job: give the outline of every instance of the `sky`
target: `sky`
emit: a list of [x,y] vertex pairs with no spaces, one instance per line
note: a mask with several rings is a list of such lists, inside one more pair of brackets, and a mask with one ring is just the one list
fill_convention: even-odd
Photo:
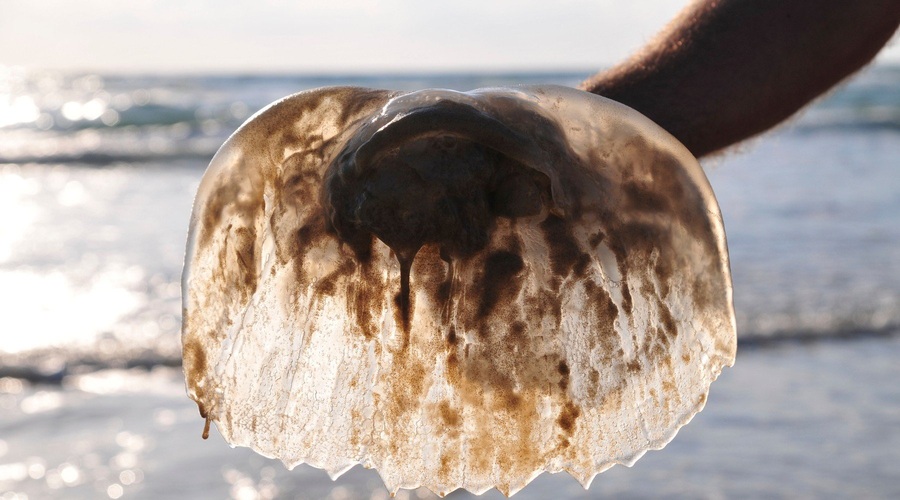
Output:
[[[0,0],[0,65],[102,72],[323,72],[575,70],[605,67],[620,61],[650,39],[685,4],[685,0],[459,0],[449,1],[405,0],[263,0],[238,2],[229,0]],[[900,43],[896,41],[878,57],[880,61],[900,63]]]

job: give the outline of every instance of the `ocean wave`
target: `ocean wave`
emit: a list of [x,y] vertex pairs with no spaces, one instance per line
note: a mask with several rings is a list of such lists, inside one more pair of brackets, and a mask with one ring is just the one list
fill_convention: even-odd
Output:
[[131,126],[115,129],[83,129],[67,132],[53,131],[41,132],[24,129],[7,131],[0,142],[0,163],[15,164],[38,163],[103,165],[119,163],[162,162],[177,160],[196,160],[203,165],[209,161],[228,135],[221,127],[210,129],[179,122],[171,125]]
[[[408,90],[429,87],[441,87],[462,90],[488,86],[539,83],[575,85],[591,72],[482,75],[476,74],[346,75],[222,75],[172,76],[70,75],[50,72],[0,71],[0,164],[75,164],[95,166],[189,161],[201,165],[208,162],[225,139],[257,110],[286,95],[319,86],[350,85]],[[786,128],[794,133],[847,132],[900,131],[900,67],[874,67],[856,77],[847,85],[816,103],[790,122]]]

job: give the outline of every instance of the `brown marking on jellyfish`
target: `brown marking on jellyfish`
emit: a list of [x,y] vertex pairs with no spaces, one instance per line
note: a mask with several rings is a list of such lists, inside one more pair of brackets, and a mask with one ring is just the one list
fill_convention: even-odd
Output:
[[258,264],[256,250],[255,232],[252,228],[242,227],[235,228],[234,224],[230,224],[223,230],[224,238],[216,256],[219,264],[213,271],[214,275],[212,279],[217,282],[230,302],[245,301],[255,292],[258,280],[257,270]]
[[436,245],[424,245],[417,254],[413,263],[411,272],[415,279],[413,291],[422,292],[433,304],[436,310],[440,310],[448,303],[451,283],[449,269],[450,263],[444,260],[441,255],[440,248]]
[[248,147],[265,150],[265,145],[272,144],[270,154],[275,156],[286,149],[298,149],[321,148],[324,142],[321,134],[315,131],[324,129],[341,130],[353,129],[352,124],[363,117],[367,117],[397,92],[350,87],[329,87],[305,92],[299,95],[287,98],[274,104],[242,128],[238,139]]
[[661,254],[659,259],[665,260],[666,255],[662,255],[663,251],[672,246],[672,233],[665,223],[656,223],[644,221],[633,221],[619,225],[617,236],[621,244],[612,247],[621,269],[636,268],[645,268],[654,250],[658,250]]
[[[667,304],[661,300],[657,300],[657,306],[659,319],[662,324],[662,333],[664,333],[663,337],[668,337],[675,338],[678,334],[678,325]],[[669,342],[667,338],[665,342]]]
[[461,412],[457,409],[452,407],[449,401],[444,400],[440,402],[432,411],[434,420],[438,420],[443,423],[440,433],[451,439],[456,439],[461,435],[463,421]]
[[565,394],[565,389],[560,384],[561,376],[558,372],[560,357],[557,353],[550,354],[536,355],[546,349],[540,340],[536,340],[526,349],[519,349],[516,358],[512,361],[515,365],[515,372],[516,378],[523,388],[527,388],[527,390],[553,394]]
[[450,327],[449,331],[447,335],[447,342],[450,347],[454,351],[459,341],[454,327]]
[[721,291],[726,289],[725,279],[719,270],[720,262],[716,259],[709,259],[704,265],[702,271],[695,276],[691,285],[691,296],[697,309],[701,311],[706,310],[721,310],[726,307],[726,295]]
[[475,416],[475,432],[473,437],[468,443],[469,459],[465,461],[470,464],[471,468],[478,471],[485,471],[490,469],[495,455],[495,445],[497,441],[495,437],[495,427],[493,424],[491,416],[486,416],[483,409],[476,409]]
[[257,257],[256,235],[255,226],[248,227],[240,227],[235,230],[236,240],[234,244],[234,250],[240,266],[245,290],[251,295],[256,291],[258,277],[257,270],[259,263]]
[[300,213],[320,209],[319,194],[323,180],[322,157],[320,150],[304,150],[293,154],[284,159],[281,166],[283,172],[276,183],[277,189],[274,193],[284,209],[290,208]]
[[622,392],[625,386],[621,384],[603,395],[600,405],[600,412],[606,414],[611,414],[621,408],[622,402]]
[[622,305],[623,310],[629,318],[633,318],[633,301],[629,285],[623,273],[622,286],[621,285]]
[[[352,427],[349,439],[350,445],[355,449],[359,449],[361,444],[360,435],[360,426],[352,426]],[[365,420],[357,408],[353,408],[350,413],[351,421],[354,422],[361,422]]]
[[[285,266],[289,261],[289,252],[286,251],[286,246],[276,238],[274,249],[275,257],[279,266]],[[278,226],[280,216],[278,211],[273,210],[268,219],[268,226],[274,235],[278,235],[280,232]],[[277,266],[272,266],[271,271],[274,276],[275,270]]]
[[466,344],[465,355],[460,365],[461,374],[466,382],[492,393],[497,400],[508,406],[515,406],[516,402],[514,373],[512,369],[515,363],[512,353],[507,350],[505,346],[493,339],[485,339],[485,341],[477,344]]
[[443,423],[449,427],[456,428],[460,426],[462,422],[462,416],[459,411],[451,407],[448,401],[442,401],[439,405],[439,410]]
[[576,404],[571,401],[567,401],[561,409],[559,416],[557,420],[557,424],[564,433],[570,436],[573,434],[577,423],[577,420],[581,413],[580,409]]
[[265,183],[261,170],[261,165],[244,163],[237,168],[232,169],[231,176],[224,177],[213,191],[202,207],[200,214],[200,247],[206,247],[223,222],[243,227],[255,227],[256,218],[262,213],[264,203],[263,194]]
[[661,385],[662,383],[662,388],[664,393],[668,395],[673,395],[677,393],[677,389],[675,385],[671,381],[667,380],[662,380]]
[[383,380],[391,381],[385,387],[384,398],[380,406],[382,411],[381,417],[386,424],[386,431],[389,435],[388,444],[394,454],[398,449],[396,443],[406,441],[406,434],[410,431],[408,427],[410,416],[417,414],[426,397],[428,388],[431,383],[431,373],[415,354],[410,353],[410,349],[404,349],[394,354],[393,362],[389,373],[385,373]]
[[631,373],[637,373],[641,371],[641,362],[637,359],[632,359],[626,363],[626,369]]
[[582,250],[572,233],[571,222],[555,215],[550,214],[539,226],[543,232],[545,240],[550,250],[550,265],[555,275],[564,278],[571,274],[580,277],[584,275],[591,261],[590,256]]
[[[456,356],[457,349],[453,346],[447,358],[447,377],[467,407],[473,410],[471,425],[475,428],[474,437],[469,443],[469,457],[466,461],[472,469],[487,470],[494,459],[503,460],[509,470],[526,474],[539,467],[540,453],[535,449],[531,434],[538,418],[535,411],[538,392],[550,385],[552,377],[548,377],[556,365],[547,365],[551,360],[558,365],[558,359],[546,356],[533,357],[531,345],[524,351],[513,352],[507,345],[517,333],[498,332],[476,343],[465,346],[470,352],[461,362]],[[524,360],[544,365],[535,371],[543,374],[542,382],[538,384],[531,382],[523,373],[527,364]],[[521,391],[516,388],[516,384],[522,384]]]
[[434,292],[433,299],[436,304],[441,304],[446,305],[450,298],[450,294],[452,286],[452,278],[449,272],[447,274],[447,279],[441,281],[438,285],[434,287]]
[[650,288],[646,281],[650,279],[649,273],[640,273],[641,285],[640,292],[651,295],[669,296],[673,273],[679,266],[676,252],[672,251],[674,247],[672,224],[668,217],[654,219],[620,220],[613,222],[615,238],[608,241],[609,248],[613,251],[622,274],[623,309],[631,320],[633,304],[629,282],[630,270],[648,269],[656,278],[660,288],[654,292],[655,286]]
[[222,245],[218,249],[218,253],[216,257],[218,265],[213,271],[212,279],[218,282],[224,291],[230,290],[231,286],[230,279],[232,277],[228,271],[229,252],[228,251],[228,240],[231,233],[232,226],[230,223],[224,231],[225,235]]
[[589,236],[589,244],[591,248],[596,248],[599,244],[603,242],[606,237],[605,233],[601,231]]
[[640,283],[639,290],[641,295],[646,298],[649,297],[653,297],[657,296],[657,289],[652,280],[645,276],[641,276],[639,279]]
[[311,285],[311,277],[306,271],[306,255],[311,249],[322,245],[329,236],[325,230],[323,217],[311,217],[306,223],[296,230],[295,234],[292,238],[288,238],[292,264],[294,276],[300,288]]
[[530,339],[527,334],[526,330],[527,326],[525,322],[518,320],[511,323],[507,332],[507,340],[513,345],[522,349],[527,347],[527,344]]
[[670,295],[673,278],[676,258],[670,254],[672,249],[666,248],[661,250],[654,267],[654,272],[656,276],[659,289],[659,296],[665,299]]
[[653,162],[647,162],[657,191],[661,193],[667,193],[670,198],[679,201],[671,206],[671,213],[685,230],[697,241],[701,242],[706,252],[712,255],[718,255],[718,249],[713,230],[713,222],[708,213],[705,204],[699,202],[703,199],[700,190],[689,177],[686,171],[679,167],[679,161],[673,156],[662,150],[654,149],[656,155]]
[[644,336],[641,344],[637,344],[637,339],[633,340],[639,348],[639,352],[645,357],[657,363],[669,362],[668,354],[664,340],[667,336],[663,331],[662,327],[656,326],[651,326]]
[[357,275],[350,285],[347,304],[349,317],[354,318],[354,324],[366,339],[372,339],[376,337],[379,330],[378,319],[374,313],[381,311],[384,305],[384,298],[388,293],[382,282],[380,274],[371,263],[356,264]]
[[583,282],[592,320],[591,323],[595,326],[592,340],[601,346],[606,353],[613,353],[619,346],[619,336],[615,329],[615,323],[618,318],[619,310],[608,291],[588,278]]
[[[547,388],[553,381],[548,375],[554,369],[547,365],[548,360],[543,357],[532,359],[531,351],[515,353],[504,345],[509,335],[490,336],[483,342],[466,346],[474,348],[473,353],[462,361],[458,368],[461,373],[457,379],[453,375],[453,364],[448,362],[448,379],[452,380],[466,406],[475,410],[475,426],[487,426],[484,439],[493,439],[492,443],[482,442],[474,446],[476,461],[481,459],[476,455],[489,452],[510,457],[511,464],[528,464],[529,457],[534,450],[528,448],[522,449],[523,445],[532,446],[530,435],[538,417],[535,412],[537,392]],[[540,383],[533,383],[523,372],[530,361],[544,366],[534,370],[544,376]],[[518,442],[506,438],[498,440],[496,434],[499,428],[504,429],[504,436],[519,436]],[[521,391],[516,388],[516,384],[521,384]],[[457,359],[451,356],[448,361]]]
[[[476,343],[465,345],[466,356],[460,361],[460,374],[463,382],[470,383],[489,393],[503,411],[519,411],[523,406],[523,397],[534,391],[558,390],[559,379],[555,373],[560,357],[553,355],[548,355],[544,340],[534,332],[527,332],[527,323],[522,320],[524,313],[516,303],[519,290],[514,288],[512,299],[503,301],[504,309],[498,309],[491,317],[491,322],[487,328],[477,329],[485,323],[476,320],[467,331],[476,330],[479,335]],[[471,287],[477,290],[484,285],[477,278]],[[531,324],[541,325],[538,319]],[[471,265],[478,265],[476,260]]]
[[446,357],[446,375],[448,384],[460,391],[463,389],[463,381],[458,352],[458,348],[454,345],[450,345]]
[[623,199],[624,203],[623,210],[629,211],[670,214],[672,210],[672,194],[659,189],[658,181],[655,179],[650,182],[632,180],[624,182],[622,185]]
[[355,271],[357,266],[353,259],[348,258],[344,258],[335,269],[322,278],[315,282],[314,287],[314,293],[319,296],[334,296],[337,292],[337,284],[340,280],[349,276]]
[[482,321],[486,320],[488,316],[492,314],[499,303],[513,303],[520,292],[523,282],[522,272],[525,266],[521,256],[517,253],[502,250],[490,253],[485,260],[483,273],[478,282],[477,288],[481,290],[477,316]]
[[338,90],[335,100],[343,105],[339,119],[339,123],[346,124],[356,121],[362,117],[368,117],[376,109],[384,105],[387,100],[397,93],[393,91],[349,87]]
[[542,458],[539,453],[540,449],[532,435],[538,417],[536,409],[537,403],[534,393],[529,393],[517,412],[511,415],[512,428],[509,436],[516,436],[511,442],[507,441],[507,449],[504,454],[512,459],[511,469],[516,471],[516,475],[523,477],[541,466]]
[[516,393],[514,389],[510,386],[510,390],[499,392],[500,397],[498,399],[501,403],[500,408],[513,412],[522,407],[522,396]]
[[412,317],[412,312],[415,306],[415,298],[410,291],[410,276],[412,260],[415,256],[404,258],[397,255],[400,266],[400,285],[399,292],[395,295],[394,302],[395,306],[394,315],[395,321],[400,327],[402,337],[401,350],[405,350],[409,346],[410,328]]
[[631,166],[630,170],[639,170],[644,178],[649,177],[650,181],[638,186],[629,195],[631,202],[645,203],[639,200],[658,200],[663,197],[669,200],[668,211],[664,212],[666,220],[673,220],[691,235],[693,240],[701,243],[706,253],[713,255],[719,255],[717,242],[714,235],[714,223],[709,215],[700,190],[684,169],[680,168],[678,159],[666,151],[652,147],[642,138],[636,137],[627,147],[641,151],[644,160]]
[[560,375],[560,380],[558,384],[560,388],[563,392],[567,391],[569,383],[569,379],[570,371],[568,366],[564,360],[560,361],[557,367],[557,370]]
[[[314,153],[307,151],[290,155],[282,165],[282,175],[276,177],[273,182],[273,207],[270,225],[274,234],[275,248],[279,263],[283,265],[291,261],[302,263],[302,258],[310,246],[316,244],[318,237],[326,235],[324,215],[318,195],[322,181],[321,167]],[[295,235],[299,232],[304,232],[304,238],[298,242]],[[315,233],[310,233],[310,229],[315,229]],[[304,247],[298,248],[298,243]]]
[[[559,293],[552,291],[552,289],[541,289],[525,297],[523,310],[530,324],[540,325],[544,317],[551,319],[555,327],[559,329],[562,319],[562,299]],[[558,282],[553,289],[558,290],[559,288]]]
[[[253,137],[253,141],[266,141],[272,145],[267,148],[273,160],[280,168],[280,175],[273,175],[275,204],[289,223],[297,221],[304,214],[321,214],[320,199],[323,177],[329,162],[336,149],[355,128],[350,126],[350,122],[356,121],[385,102],[394,93],[348,88],[339,88],[309,93],[301,99],[289,99],[275,105],[260,116],[241,137]],[[326,138],[311,128],[344,130],[334,137]],[[296,152],[280,160],[279,155],[286,150]],[[320,120],[309,120],[308,115],[321,115]],[[341,111],[340,117],[334,115],[332,111]],[[341,103],[342,98],[349,99]],[[307,222],[301,221],[300,226]]]
[[[450,454],[445,451],[445,452],[441,454],[440,465],[437,474],[439,483],[448,484],[450,480],[451,467],[453,463],[459,460],[459,457]],[[439,493],[439,496],[443,497],[444,495]]]
[[708,309],[711,303],[716,302],[712,290],[711,284],[708,278],[711,274],[708,265],[705,273],[699,273],[694,276],[691,285],[691,297],[696,308],[701,311]]
[[[255,246],[256,219],[262,214],[264,203],[263,191],[272,193],[274,207],[267,222],[274,233],[275,249],[279,264],[283,265],[291,260],[285,249],[309,214],[318,212],[318,191],[326,165],[325,158],[334,151],[335,143],[311,129],[338,129],[346,127],[328,127],[330,110],[341,108],[345,113],[344,119],[350,119],[349,114],[373,110],[392,94],[388,92],[368,91],[361,101],[354,101],[354,89],[328,90],[308,93],[301,98],[289,98],[271,107],[245,126],[229,141],[231,150],[253,151],[254,155],[236,156],[223,155],[219,162],[233,162],[227,165],[222,164],[220,178],[197,212],[198,247],[207,246],[222,225],[228,223],[237,228],[228,240],[234,251],[226,260],[231,266],[222,268],[222,274],[214,279],[226,289],[240,290],[240,296],[232,296],[231,300],[247,299],[257,289],[259,248]],[[355,103],[346,110],[340,101],[328,100],[336,95]],[[292,286],[289,300],[296,302],[298,289]],[[286,158],[281,157],[286,150],[298,152]],[[323,115],[321,120],[310,119],[315,114]],[[294,263],[302,263],[304,259],[298,258]]]

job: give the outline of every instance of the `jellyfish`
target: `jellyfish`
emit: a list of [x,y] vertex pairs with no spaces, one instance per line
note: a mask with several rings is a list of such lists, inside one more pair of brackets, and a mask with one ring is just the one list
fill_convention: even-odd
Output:
[[734,361],[736,342],[731,280],[723,222],[714,194],[698,163],[677,140],[638,112],[602,97],[559,86],[522,86],[458,92],[443,89],[406,92],[340,86],[311,90],[279,100],[250,118],[217,152],[201,181],[191,218],[183,281],[183,357],[187,390],[208,426],[213,422],[226,441],[281,460],[290,468],[302,463],[325,469],[334,479],[358,463],[377,470],[389,491],[424,486],[441,495],[462,487],[477,494],[493,488],[511,496],[541,473],[566,471],[587,487],[597,474],[618,463],[630,466],[648,450],[662,449],[705,404],[710,384]]

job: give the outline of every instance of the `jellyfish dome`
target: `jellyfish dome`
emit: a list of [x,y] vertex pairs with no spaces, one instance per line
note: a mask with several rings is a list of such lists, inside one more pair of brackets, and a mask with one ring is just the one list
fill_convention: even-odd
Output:
[[337,476],[357,464],[376,469],[390,491],[424,486],[441,495],[462,487],[477,494],[494,487],[510,496],[542,472],[566,471],[587,487],[595,475],[616,464],[631,465],[648,450],[660,449],[704,406],[711,382],[734,361],[736,342],[731,282],[723,222],[714,195],[698,163],[678,141],[638,112],[602,97],[555,85],[457,91],[429,90],[408,93],[347,87],[315,89],[277,101],[250,119],[220,148],[202,179],[194,204],[183,279],[183,347],[187,392],[227,441],[282,460],[289,468],[305,462]]

